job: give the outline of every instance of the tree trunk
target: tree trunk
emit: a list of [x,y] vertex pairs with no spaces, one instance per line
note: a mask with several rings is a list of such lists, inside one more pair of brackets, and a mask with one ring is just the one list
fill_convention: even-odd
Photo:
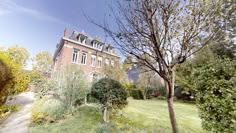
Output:
[[146,91],[147,90],[144,90],[143,93],[143,99],[146,100],[146,94],[147,96]]
[[86,93],[84,100],[84,104],[87,105],[87,95]]
[[106,125],[107,121],[107,107],[104,107],[103,112],[103,121]]
[[166,94],[168,107],[170,121],[171,123],[173,133],[179,133],[179,132],[176,119],[175,116],[174,107],[173,107],[174,91],[174,87],[175,77],[175,73],[173,70],[171,77],[171,81],[165,81]]
[[173,97],[171,97],[167,99],[168,107],[169,115],[172,128],[173,132],[174,133],[178,133],[179,132],[176,120],[173,106]]

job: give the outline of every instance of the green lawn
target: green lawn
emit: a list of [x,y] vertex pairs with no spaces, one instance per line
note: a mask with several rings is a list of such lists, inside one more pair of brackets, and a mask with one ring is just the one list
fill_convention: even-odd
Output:
[[[113,116],[112,121],[115,125],[119,128],[127,127],[128,129],[123,132],[149,132],[153,133],[160,132],[171,132],[170,124],[169,119],[166,101],[156,100],[145,100],[147,101],[139,100],[129,100],[129,104],[127,108],[125,108],[118,116]],[[100,120],[99,114],[96,110],[89,108],[82,108],[79,113],[69,117],[56,123],[39,125],[33,125],[30,129],[30,133],[91,133],[96,132],[97,127],[99,126]],[[180,103],[176,102],[174,105],[177,119],[180,130],[181,133],[192,133],[196,132],[200,133],[203,132],[201,125],[201,121],[198,115],[197,110],[194,104]]]
[[[124,109],[122,114],[124,115],[115,119],[120,123],[124,124],[128,122],[129,124],[138,128],[138,126],[148,130],[144,130],[151,133],[154,129],[154,132],[171,132],[170,122],[168,112],[167,105],[166,101],[158,100],[145,100],[147,101],[141,100],[129,100],[129,104],[128,108]],[[185,132],[188,133],[198,132],[199,133],[204,132],[201,127],[201,119],[199,118],[197,110],[195,105],[193,104],[175,102],[174,105],[177,120],[179,128],[181,133]]]

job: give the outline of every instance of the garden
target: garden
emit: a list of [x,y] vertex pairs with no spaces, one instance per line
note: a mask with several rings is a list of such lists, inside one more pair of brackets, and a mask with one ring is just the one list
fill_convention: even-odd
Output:
[[[46,51],[36,54],[32,60],[32,70],[28,71],[24,69],[29,59],[29,54],[26,48],[15,46],[0,49],[0,131],[5,120],[13,113],[26,108],[13,104],[8,104],[15,96],[33,90],[35,100],[30,108],[30,124],[25,127],[28,132],[33,133],[80,133],[128,133],[132,132],[143,133],[162,133],[169,132],[178,133],[211,132],[215,133],[222,132],[230,133],[236,131],[236,61],[235,26],[235,10],[233,1],[228,0],[223,3],[219,1],[212,2],[208,1],[188,1],[184,4],[179,1],[157,1],[141,0],[139,1],[126,1],[128,4],[118,3],[119,12],[112,11],[116,20],[114,24],[118,28],[110,28],[110,24],[100,24],[88,18],[90,22],[103,29],[112,39],[115,45],[120,48],[123,54],[122,62],[116,62],[114,66],[103,65],[100,79],[91,80],[88,73],[72,62],[57,69],[53,69],[53,60],[51,54]],[[130,79],[130,71],[138,73],[138,77]]]

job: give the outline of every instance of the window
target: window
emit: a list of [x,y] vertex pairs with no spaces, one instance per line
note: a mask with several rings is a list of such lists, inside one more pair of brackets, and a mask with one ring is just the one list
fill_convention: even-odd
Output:
[[114,60],[111,60],[111,66],[114,67]]
[[81,64],[86,64],[86,61],[87,55],[84,51],[82,54],[82,57]]
[[91,57],[91,65],[94,66],[96,65],[96,57],[97,56],[93,55]]
[[87,37],[83,35],[79,35],[78,37],[77,35],[77,39],[79,43],[81,43],[85,44],[86,43],[86,39]]
[[106,59],[105,62],[106,65],[109,65],[109,59]]
[[72,59],[72,63],[77,63],[78,61],[78,50],[74,49]]
[[102,67],[102,57],[98,57],[98,66],[101,67]]

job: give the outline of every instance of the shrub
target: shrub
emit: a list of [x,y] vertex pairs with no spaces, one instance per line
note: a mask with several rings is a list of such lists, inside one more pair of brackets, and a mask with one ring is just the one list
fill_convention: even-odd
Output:
[[34,123],[43,123],[45,120],[47,115],[46,114],[42,109],[42,107],[44,104],[46,100],[46,98],[38,100],[33,104],[32,111],[32,115],[31,122]]
[[61,118],[66,114],[70,114],[74,112],[75,108],[75,106],[79,105],[81,103],[81,99],[84,100],[84,98],[87,94],[88,90],[88,87],[84,73],[78,67],[69,65],[64,68],[61,69],[54,73],[53,77],[49,81],[45,80],[40,80],[44,82],[42,82],[37,85],[37,91],[40,99],[33,107],[33,116],[32,121],[38,123],[46,121],[54,121]]
[[204,129],[209,130],[213,132],[232,132],[236,131],[236,94],[236,61],[232,61],[228,59],[217,59],[209,62],[209,63],[195,71],[195,75],[197,78],[195,82],[196,92],[197,92],[196,96],[197,106],[199,110],[200,116],[202,120],[202,125]]
[[135,99],[139,99],[137,100],[141,99],[145,99],[144,98],[142,91],[138,89],[132,89],[131,92],[131,96]]
[[16,73],[19,71],[20,67],[20,66],[10,59],[6,53],[0,52],[0,105],[4,104],[8,96],[9,95],[13,93],[14,93],[14,89],[13,89],[16,83]]
[[91,95],[91,93],[90,93],[88,94],[87,95],[87,102],[92,103],[99,103],[99,100],[95,98]]
[[52,98],[54,99],[49,99],[45,101],[42,107],[42,112],[45,112],[50,118],[54,119],[58,119],[63,117],[63,114],[65,114],[66,108],[65,109],[66,105],[63,102],[57,99],[56,99]]
[[53,80],[52,84],[54,85],[53,89],[52,89],[56,94],[67,106],[66,108],[69,108],[74,106],[78,101],[78,100],[83,99],[85,98],[89,90],[88,82],[86,82],[87,77],[85,75],[84,71],[80,70],[77,66],[73,65],[68,65],[55,73],[53,76]]
[[103,121],[106,122],[107,122],[107,115],[109,110],[116,110],[121,109],[127,105],[127,94],[122,85],[117,81],[112,79],[104,78],[102,79],[101,79],[96,83],[92,85],[91,92],[92,96],[99,100],[99,102],[102,106]]
[[18,111],[20,107],[16,105],[0,105],[0,122],[2,118],[3,120],[5,118],[12,112]]
[[176,86],[175,89],[175,97],[179,100],[183,100],[190,101],[195,100],[194,97],[195,96],[192,96],[191,92],[186,93],[186,91],[184,91],[184,89],[179,86]]
[[19,71],[17,74],[16,79],[16,83],[14,87],[15,89],[15,93],[18,93],[16,94],[23,92],[27,90],[30,82],[31,82],[30,77],[30,75],[29,74],[22,71]]

